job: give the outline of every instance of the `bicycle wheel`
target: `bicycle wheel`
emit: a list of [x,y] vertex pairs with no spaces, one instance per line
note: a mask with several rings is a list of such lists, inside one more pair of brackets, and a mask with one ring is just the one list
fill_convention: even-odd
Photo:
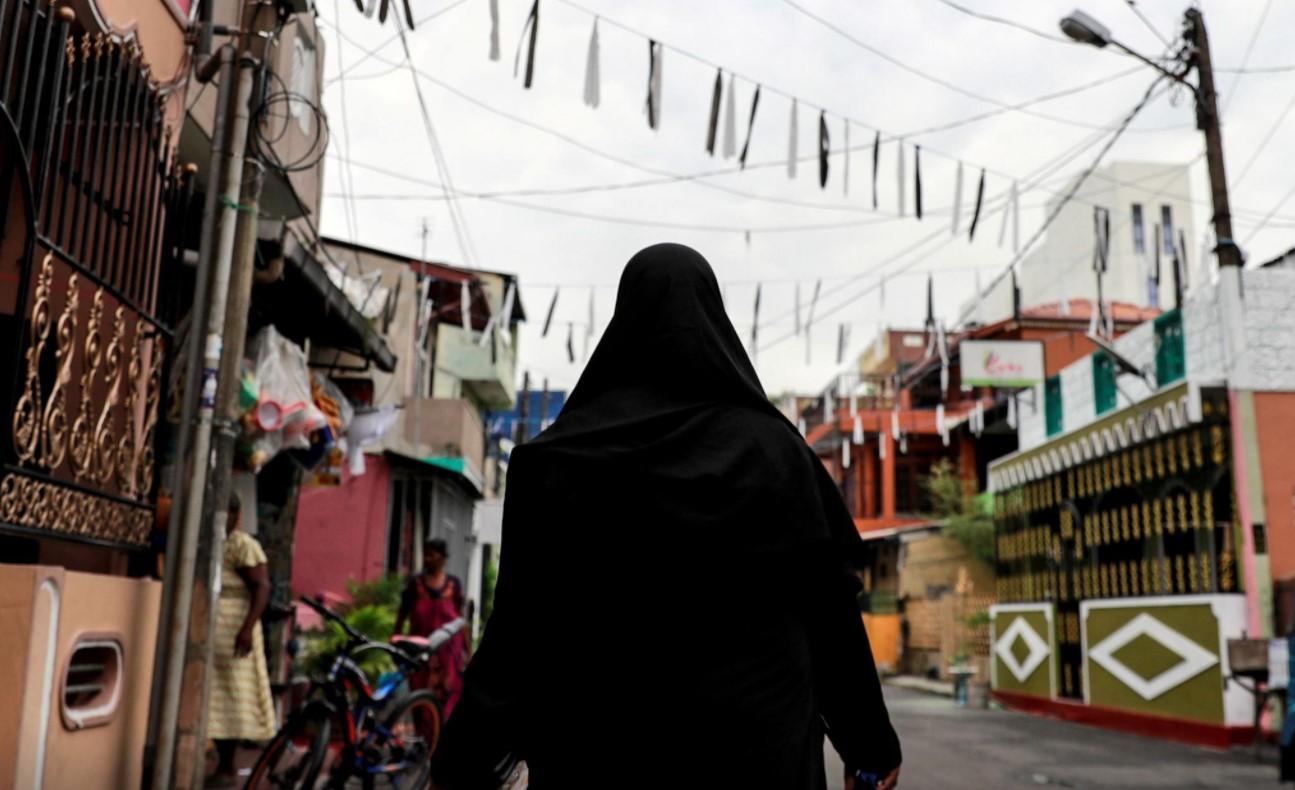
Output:
[[381,747],[385,765],[390,767],[381,774],[390,786],[413,790],[427,786],[430,781],[430,759],[435,750],[440,735],[442,720],[441,710],[432,692],[422,689],[401,697],[395,701],[383,722],[384,737]]
[[272,788],[307,790],[315,787],[330,738],[330,720],[326,711],[313,708],[305,708],[291,716],[262,752],[251,772],[245,786],[249,790],[268,790]]

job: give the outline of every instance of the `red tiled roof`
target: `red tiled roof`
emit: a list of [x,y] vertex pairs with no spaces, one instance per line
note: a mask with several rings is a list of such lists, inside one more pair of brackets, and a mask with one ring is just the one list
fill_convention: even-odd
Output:
[[[1053,319],[1086,320],[1091,318],[1093,304],[1092,300],[1075,298],[1060,302],[1049,303],[1022,309],[1022,319]],[[1161,314],[1161,310],[1155,308],[1145,307],[1123,302],[1114,302],[1110,304],[1113,320],[1120,322],[1139,323],[1152,319]],[[1068,307],[1068,314],[1063,314],[1063,303]]]

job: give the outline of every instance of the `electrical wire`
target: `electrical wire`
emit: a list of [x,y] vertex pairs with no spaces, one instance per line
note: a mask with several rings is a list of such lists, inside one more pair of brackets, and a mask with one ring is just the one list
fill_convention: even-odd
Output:
[[[950,81],[917,68],[875,46],[864,41],[833,22],[809,10],[795,0],[780,0],[785,4],[861,49],[913,75],[951,91],[970,98],[1007,109],[1011,104],[960,86]],[[1016,110],[1021,113],[1056,123],[1094,130],[1111,131],[1108,127],[1096,126],[1087,122],[1055,116],[1026,109]],[[559,0],[569,5],[574,5],[570,0]]]
[[[352,70],[371,59],[377,57],[377,53],[400,39],[400,33],[391,36],[372,49],[364,49],[364,55],[346,69],[330,80],[326,81],[325,86],[334,81],[346,78]],[[416,27],[420,27],[469,1],[467,0],[456,0],[448,5],[439,9],[416,21]],[[335,25],[339,30],[341,25]]]
[[1065,37],[1046,32],[1013,20],[977,11],[950,0],[936,0],[939,2],[964,14],[978,19],[1003,25],[1017,29],[1043,39],[1068,45],[1074,44]]
[[[346,81],[339,83],[340,104],[344,153],[348,157],[352,149],[347,104]],[[346,211],[348,236],[353,239],[359,237],[359,228],[357,208],[354,200],[344,200],[343,206]],[[354,174],[348,162],[339,174],[342,180],[345,192],[355,192]],[[344,50],[340,26],[336,31],[338,43],[336,57],[339,73],[344,69]],[[334,12],[340,19],[340,0],[334,0]]]
[[1255,24],[1243,56],[1240,66],[1237,70],[1229,88],[1228,94],[1224,97],[1222,114],[1225,118],[1229,108],[1236,94],[1236,90],[1248,64],[1259,35],[1263,29],[1264,23],[1272,5],[1272,0],[1267,0],[1264,7]]
[[1137,6],[1135,0],[1126,0],[1126,3],[1129,8],[1156,38],[1167,48],[1172,47],[1171,41],[1160,32]]
[[454,197],[455,189],[450,170],[434,126],[419,77],[419,70],[415,67],[403,26],[397,13],[395,20],[399,38],[406,62],[409,68],[423,124],[443,186],[444,191],[448,199],[447,204],[452,225],[462,254],[469,265],[475,265],[478,259],[476,253],[462,208]]

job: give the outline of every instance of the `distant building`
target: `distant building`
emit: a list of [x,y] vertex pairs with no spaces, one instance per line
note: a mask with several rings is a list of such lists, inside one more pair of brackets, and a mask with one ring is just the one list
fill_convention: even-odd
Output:
[[[1181,287],[1184,292],[1198,284],[1205,275],[1194,225],[1188,165],[1145,162],[1114,162],[1093,172],[1057,216],[1038,245],[1024,259],[1018,268],[1020,303],[1024,307],[1076,298],[1091,301],[1098,297],[1093,262],[1095,246],[1094,203],[1109,210],[1110,235],[1107,273],[1103,276],[1103,299],[1144,307],[1171,308],[1175,306],[1174,251],[1179,239],[1185,240],[1185,267]],[[981,300],[978,322],[991,323],[1012,315],[1013,304],[1010,279],[1004,279]],[[1046,206],[1049,215],[1071,186],[1072,181],[1058,187]],[[1161,228],[1158,283],[1156,279],[1156,228]]]

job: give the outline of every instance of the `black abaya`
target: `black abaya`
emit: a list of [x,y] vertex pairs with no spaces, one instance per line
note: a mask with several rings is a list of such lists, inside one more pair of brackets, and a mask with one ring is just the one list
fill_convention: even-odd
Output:
[[849,767],[884,775],[900,763],[899,744],[888,718],[855,597],[859,586],[843,562],[860,541],[835,485],[792,425],[770,405],[723,309],[719,288],[706,260],[680,245],[656,245],[633,257],[622,276],[614,318],[555,425],[513,453],[504,510],[504,549],[494,609],[479,651],[466,671],[464,692],[433,760],[433,776],[445,789],[494,788],[515,759],[527,760],[534,790],[598,787],[815,789],[825,785],[821,740],[826,733]]

